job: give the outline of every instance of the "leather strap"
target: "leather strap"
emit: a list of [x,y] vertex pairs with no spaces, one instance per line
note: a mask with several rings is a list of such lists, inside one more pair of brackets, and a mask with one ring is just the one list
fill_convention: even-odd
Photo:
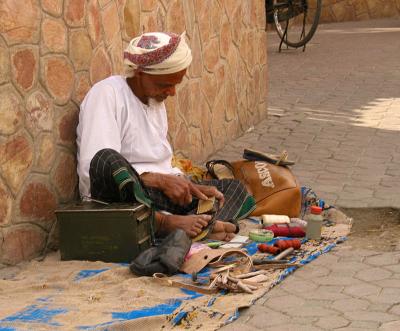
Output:
[[172,287],[182,288],[194,291],[203,294],[213,294],[218,293],[218,289],[216,288],[210,288],[193,285],[174,280],[170,278],[166,275],[161,273],[154,273],[153,276],[154,281],[162,285]]

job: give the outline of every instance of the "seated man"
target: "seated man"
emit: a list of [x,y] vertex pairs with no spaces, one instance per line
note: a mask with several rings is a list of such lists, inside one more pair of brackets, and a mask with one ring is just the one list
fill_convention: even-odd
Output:
[[167,117],[164,101],[167,97],[175,95],[175,86],[181,82],[192,59],[191,52],[183,36],[170,33],[147,33],[132,40],[124,53],[125,76],[112,76],[101,81],[94,85],[83,100],[81,107],[77,132],[79,188],[82,197],[89,197],[109,202],[130,202],[137,201],[156,208],[155,216],[158,234],[162,235],[180,227],[191,237],[196,237],[211,220],[211,215],[195,215],[198,201],[214,197],[218,200],[220,207],[212,219],[215,220],[211,237],[222,240],[229,240],[237,228],[236,221],[247,216],[255,207],[254,199],[249,195],[245,187],[237,180],[214,180],[202,182],[201,185],[188,180],[179,169],[171,166],[172,150],[167,138]]

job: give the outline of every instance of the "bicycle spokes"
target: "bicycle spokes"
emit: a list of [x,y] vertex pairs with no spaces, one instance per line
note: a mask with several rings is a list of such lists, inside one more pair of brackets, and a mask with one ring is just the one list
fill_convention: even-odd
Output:
[[[281,51],[282,44],[284,43],[288,46],[297,48],[302,46],[304,52],[306,43],[312,38],[317,28],[322,7],[321,0],[273,0],[269,3],[273,6],[267,12],[267,18],[271,21],[272,17],[276,29],[281,40],[280,39],[279,51]],[[271,12],[273,15],[271,18]]]

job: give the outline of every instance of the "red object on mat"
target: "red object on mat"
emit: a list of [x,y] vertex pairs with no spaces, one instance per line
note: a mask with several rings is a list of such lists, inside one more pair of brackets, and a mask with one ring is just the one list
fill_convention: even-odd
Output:
[[275,255],[279,253],[280,252],[280,248],[277,247],[272,245],[268,245],[264,243],[263,244],[259,244],[257,247],[260,252],[265,253],[269,253]]
[[301,237],[305,237],[305,232],[303,228],[299,226],[295,225],[285,224],[272,224],[274,225],[264,227],[264,229],[269,230],[273,232],[275,237],[281,236],[284,237],[296,237],[294,238]]
[[275,255],[288,248],[293,247],[295,250],[300,249],[301,245],[301,241],[298,239],[287,239],[285,240],[279,240],[272,245],[268,245],[264,243],[257,246],[258,250],[263,253],[269,253]]

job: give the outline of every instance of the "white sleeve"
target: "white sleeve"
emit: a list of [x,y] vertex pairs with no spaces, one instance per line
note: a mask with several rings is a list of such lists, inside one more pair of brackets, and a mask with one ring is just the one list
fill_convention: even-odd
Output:
[[77,130],[77,143],[78,151],[77,155],[78,161],[79,188],[82,196],[90,196],[90,186],[89,171],[90,163],[94,155],[100,150],[106,148],[113,149],[120,153],[121,149],[121,127],[117,120],[117,113],[116,96],[113,87],[107,84],[96,84],[89,92],[86,96],[80,107],[79,122]]

